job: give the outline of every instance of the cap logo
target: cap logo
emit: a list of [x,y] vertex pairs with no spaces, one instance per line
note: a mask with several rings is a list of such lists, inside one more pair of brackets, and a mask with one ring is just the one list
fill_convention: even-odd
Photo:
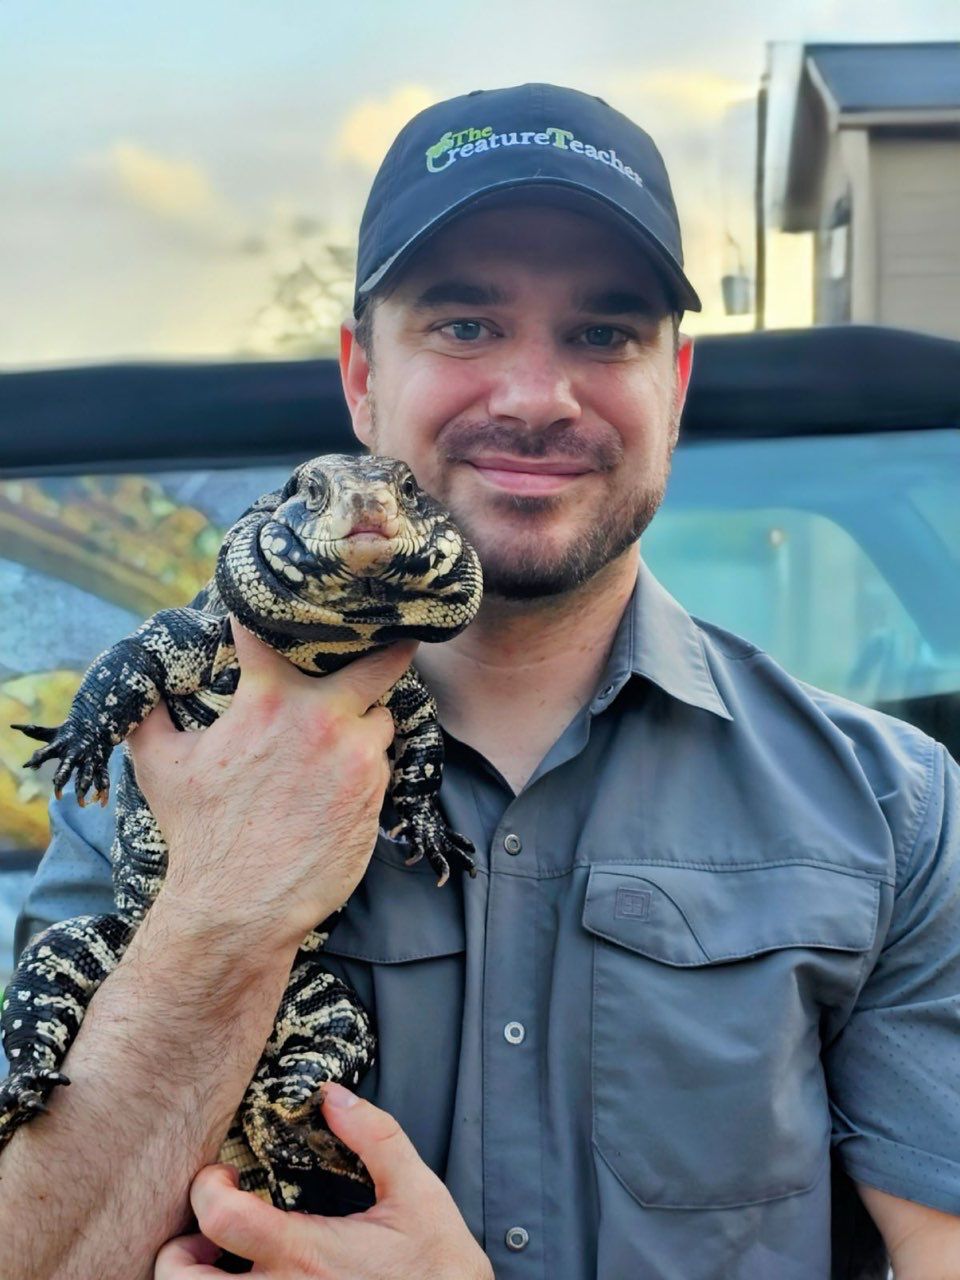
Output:
[[573,153],[615,169],[640,187],[644,186],[643,179],[629,166],[624,164],[613,149],[598,148],[575,137],[571,131],[552,126],[540,131],[522,131],[495,133],[491,125],[480,128],[471,127],[457,131],[447,131],[425,151],[426,167],[430,173],[439,173],[461,160],[503,147],[514,146],[551,147]]

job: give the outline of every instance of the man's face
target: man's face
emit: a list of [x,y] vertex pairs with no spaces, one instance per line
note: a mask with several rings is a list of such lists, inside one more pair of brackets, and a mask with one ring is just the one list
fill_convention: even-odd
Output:
[[374,312],[372,362],[346,334],[343,375],[357,435],[371,450],[406,460],[422,486],[446,505],[480,554],[487,592],[512,598],[535,598],[572,590],[632,547],[662,501],[689,369],[689,351],[685,343],[677,358],[667,300],[650,262],[631,240],[606,224],[570,211],[527,206],[465,214],[430,240]]

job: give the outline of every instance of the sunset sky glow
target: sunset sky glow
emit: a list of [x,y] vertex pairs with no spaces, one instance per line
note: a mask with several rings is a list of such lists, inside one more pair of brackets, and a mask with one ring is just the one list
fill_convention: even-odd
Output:
[[[483,6],[357,0],[348,6],[312,0],[191,0],[99,6],[72,0],[6,0],[0,12],[0,267],[8,302],[0,311],[0,368],[131,357],[168,358],[267,352],[261,322],[276,273],[295,265],[302,250],[350,248],[373,172],[396,131],[411,114],[434,101],[476,88],[545,80],[596,92],[651,132],[667,160],[683,225],[688,269],[706,308],[686,326],[695,333],[753,327],[753,318],[724,316],[719,279],[739,266],[752,275],[754,107],[768,40],[955,40],[960,34],[957,0],[846,1],[682,0],[672,6],[622,0],[587,7],[564,0],[490,0]],[[809,323],[809,246],[804,238],[777,236],[771,246],[770,324]]]

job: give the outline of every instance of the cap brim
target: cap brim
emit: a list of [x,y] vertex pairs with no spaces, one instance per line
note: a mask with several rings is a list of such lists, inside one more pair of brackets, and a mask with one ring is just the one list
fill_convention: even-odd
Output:
[[594,216],[599,211],[622,230],[640,241],[645,252],[649,254],[677,311],[702,311],[700,299],[680,267],[669,252],[641,221],[621,206],[588,186],[560,178],[526,177],[508,180],[471,193],[448,207],[410,239],[357,288],[355,311],[359,309],[368,295],[387,284],[428,240],[455,218],[469,211],[515,203],[517,192],[522,192],[525,202],[531,197],[533,202],[565,207]]

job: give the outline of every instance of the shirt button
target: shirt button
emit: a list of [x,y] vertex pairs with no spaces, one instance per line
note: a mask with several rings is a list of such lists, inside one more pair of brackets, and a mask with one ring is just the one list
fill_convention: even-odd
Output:
[[529,1241],[529,1234],[523,1227],[510,1227],[505,1234],[505,1241],[508,1248],[513,1251],[521,1251],[526,1247]]
[[525,1038],[525,1029],[522,1023],[514,1021],[507,1023],[504,1029],[504,1036],[508,1043],[515,1045],[521,1044]]
[[599,697],[602,701],[608,699],[614,691],[614,684],[609,684],[600,691]]
[[516,855],[520,853],[522,848],[522,843],[519,836],[514,833],[508,833],[504,838],[503,844],[507,853],[511,855]]

